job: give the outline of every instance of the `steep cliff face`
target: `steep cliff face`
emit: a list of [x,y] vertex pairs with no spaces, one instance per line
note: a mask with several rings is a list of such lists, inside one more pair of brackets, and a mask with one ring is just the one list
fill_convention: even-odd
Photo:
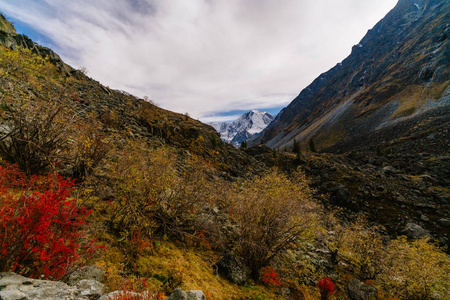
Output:
[[[316,79],[294,99],[253,143],[258,143],[261,138],[270,146],[275,148],[292,147],[294,138],[305,146],[313,138],[318,149],[326,149],[334,151],[347,151],[402,137],[419,124],[420,130],[426,131],[430,130],[429,122],[440,120],[439,124],[445,124],[448,120],[450,70],[449,66],[450,54],[449,34],[450,4],[445,0],[400,0],[396,6],[356,45],[352,49],[352,53],[343,61]],[[429,118],[422,118],[426,113],[431,114]],[[386,131],[387,127],[396,129]]]

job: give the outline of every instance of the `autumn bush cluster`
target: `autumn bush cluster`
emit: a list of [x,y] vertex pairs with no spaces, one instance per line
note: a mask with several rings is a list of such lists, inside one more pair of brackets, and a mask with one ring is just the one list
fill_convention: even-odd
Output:
[[0,270],[20,272],[25,275],[34,277],[61,278],[77,261],[80,254],[90,256],[97,248],[90,242],[83,241],[84,236],[83,227],[86,217],[91,213],[84,207],[77,207],[75,200],[69,198],[73,188],[73,181],[65,180],[57,176],[27,176],[14,165],[6,165],[0,167]]
[[[355,277],[378,288],[380,297],[406,299],[429,299],[442,297],[450,291],[450,259],[438,246],[426,240],[409,241],[402,237],[391,240],[382,228],[374,226],[362,218],[350,221],[339,218],[339,214],[325,210],[301,169],[290,167],[288,172],[273,168],[249,168],[247,176],[238,176],[219,168],[227,163],[220,152],[221,142],[213,139],[209,149],[196,152],[186,150],[207,145],[208,140],[194,129],[182,143],[190,143],[189,148],[170,137],[183,130],[177,123],[149,104],[143,107],[147,117],[131,118],[123,111],[140,111],[138,102],[128,98],[127,106],[112,109],[96,102],[100,96],[109,99],[111,91],[100,88],[76,72],[71,75],[61,73],[47,60],[27,51],[12,51],[1,48],[0,56],[0,271],[13,271],[32,277],[64,278],[79,263],[98,264],[106,270],[105,283],[112,289],[125,289],[138,292],[150,291],[153,296],[167,294],[177,287],[201,289],[206,285],[211,291],[210,297],[218,299],[276,299],[282,289],[287,288],[298,298],[341,297],[344,293],[344,286],[350,277]],[[214,275],[212,266],[227,251],[242,260],[249,273],[248,286],[238,288]],[[124,293],[118,299],[132,299],[136,294]],[[181,120],[190,121],[185,115]]]

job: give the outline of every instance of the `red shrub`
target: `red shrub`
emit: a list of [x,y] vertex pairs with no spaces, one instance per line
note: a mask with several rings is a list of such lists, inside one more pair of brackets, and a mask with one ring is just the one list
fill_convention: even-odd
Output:
[[335,293],[335,286],[336,286],[329,277],[322,278],[324,279],[319,280],[318,284],[321,294],[327,296],[327,295],[331,295]]
[[262,278],[264,283],[268,285],[270,285],[279,286],[281,283],[279,277],[278,279],[278,274],[273,268],[269,266],[262,269]]
[[26,185],[26,178],[25,174],[21,171],[19,169],[16,165],[9,165],[9,164],[4,166],[0,166],[0,191],[2,191],[6,189],[15,188],[24,188]]
[[[26,179],[24,174],[10,166],[0,167],[0,271],[14,271],[28,276],[37,277],[41,276],[59,278],[63,276],[69,265],[78,259],[78,251],[80,247],[80,240],[83,235],[81,231],[85,218],[90,212],[84,208],[78,209],[74,200],[68,199],[73,187],[73,181],[65,180],[59,177],[34,177]],[[37,187],[45,187],[45,191],[30,191]],[[91,244],[84,250],[92,250]]]

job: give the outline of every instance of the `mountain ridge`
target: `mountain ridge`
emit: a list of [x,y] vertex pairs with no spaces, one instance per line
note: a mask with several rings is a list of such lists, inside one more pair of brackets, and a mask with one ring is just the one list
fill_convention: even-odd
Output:
[[208,123],[211,125],[221,134],[221,139],[226,142],[230,143],[237,148],[239,148],[242,142],[248,140],[252,138],[258,134],[272,122],[274,118],[270,113],[265,112],[261,112],[257,110],[252,110],[242,115],[237,119],[231,123],[224,122],[220,123]]
[[[125,92],[114,90],[85,75],[82,71],[76,69],[64,63],[62,59],[53,51],[34,42],[25,35],[18,34],[8,20],[0,16],[0,45],[17,53],[24,52],[24,56],[36,55],[55,66],[59,71],[60,82],[48,88],[50,95],[49,102],[57,100],[65,103],[82,114],[93,113],[99,122],[110,131],[115,130],[129,130],[131,135],[164,145],[168,145],[215,162],[216,167],[224,171],[231,176],[235,176],[246,170],[258,170],[260,164],[228,144],[221,142],[219,134],[210,126],[185,115],[163,109],[149,101],[135,97]],[[37,89],[26,81],[15,78],[19,89],[25,88],[32,99],[37,98],[49,98],[42,89]],[[7,75],[1,80],[5,81],[2,94],[15,93],[11,90],[11,85],[5,82],[9,79]],[[38,77],[37,80],[45,80]]]
[[[318,77],[297,96],[280,114],[279,119],[268,126],[251,144],[258,144],[261,139],[269,146],[275,148],[292,147],[294,138],[307,150],[307,143],[313,138],[319,149],[329,148],[334,151],[347,151],[360,147],[365,147],[367,143],[363,138],[382,127],[394,125],[435,107],[448,106],[449,88],[449,68],[450,48],[448,40],[449,32],[449,4],[445,1],[425,0],[421,1],[401,0],[391,11],[366,34],[360,42],[352,48],[352,53],[340,63]],[[348,143],[343,149],[330,148],[340,143]],[[390,137],[385,137],[384,141],[389,141]]]

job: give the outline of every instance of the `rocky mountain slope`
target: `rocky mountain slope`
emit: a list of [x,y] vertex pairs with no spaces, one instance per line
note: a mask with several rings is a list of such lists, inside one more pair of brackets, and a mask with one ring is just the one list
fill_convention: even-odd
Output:
[[[25,61],[26,59],[19,57],[24,48],[30,53],[22,53],[29,58],[28,64],[35,64],[31,55],[37,55],[58,68],[57,74],[32,74],[38,78],[31,80],[28,74],[33,68],[21,71],[23,66],[15,65],[13,60],[5,57],[2,62],[10,69],[6,75],[0,78],[1,95],[4,99],[13,97],[12,102],[21,100],[24,94],[31,99],[57,99],[67,105],[81,116],[88,118],[92,116],[98,121],[102,130],[110,132],[128,131],[130,136],[143,139],[158,145],[168,145],[199,156],[214,163],[217,168],[232,176],[236,176],[246,169],[258,170],[258,164],[227,143],[222,142],[218,133],[210,126],[184,115],[165,110],[150,102],[139,99],[125,92],[111,89],[102,85],[82,72],[64,63],[58,55],[51,50],[35,43],[25,35],[17,34],[14,27],[0,14],[0,46],[15,52],[7,52],[15,59]],[[34,84],[40,80],[42,84]],[[43,70],[33,70],[39,73]],[[47,78],[53,76],[51,80]],[[23,74],[14,74],[18,72]]]
[[267,127],[273,120],[274,118],[272,115],[266,112],[261,112],[257,110],[252,110],[247,112],[231,123],[224,122],[220,123],[210,123],[220,134],[222,140],[231,144],[238,148],[242,142],[250,139]]
[[391,235],[405,234],[410,237],[427,236],[432,237],[443,245],[448,245],[450,220],[449,160],[450,72],[450,7],[448,1],[429,0],[421,1],[400,0],[394,9],[382,20],[353,48],[350,56],[327,72],[319,76],[312,84],[302,91],[252,143],[257,145],[262,138],[269,147],[281,149],[293,149],[294,140],[300,143],[302,152],[327,152],[328,154],[313,153],[304,158],[304,171],[311,176],[317,189],[328,196],[331,204],[344,209],[346,217],[366,213],[372,221],[384,225]]
[[[448,249],[450,234],[450,160],[448,156],[434,153],[416,152],[414,147],[407,151],[402,149],[415,141],[410,140],[400,146],[395,144],[385,148],[377,153],[354,151],[343,154],[319,153],[295,154],[290,152],[276,151],[263,144],[247,148],[245,152],[260,160],[265,161],[267,165],[275,167],[291,172],[299,167],[311,180],[312,185],[320,195],[324,195],[323,202],[328,207],[334,207],[339,209],[343,218],[349,220],[353,220],[363,215],[367,216],[374,224],[382,225],[391,237],[405,235],[412,239],[423,237],[428,237]],[[434,147],[434,137],[430,137],[430,146]],[[441,139],[442,135],[435,138]]]
[[281,112],[279,116],[253,143],[257,144],[261,138],[269,146],[275,148],[292,147],[294,139],[301,142],[303,149],[307,149],[307,143],[313,138],[317,149],[339,152],[365,148],[374,148],[384,142],[388,142],[402,137],[409,131],[421,132],[440,131],[441,127],[435,128],[431,123],[448,124],[448,108],[450,101],[450,63],[450,48],[449,35],[450,3],[445,0],[400,0],[396,6],[352,49],[352,53],[344,60],[328,71],[322,74],[307,87]]

